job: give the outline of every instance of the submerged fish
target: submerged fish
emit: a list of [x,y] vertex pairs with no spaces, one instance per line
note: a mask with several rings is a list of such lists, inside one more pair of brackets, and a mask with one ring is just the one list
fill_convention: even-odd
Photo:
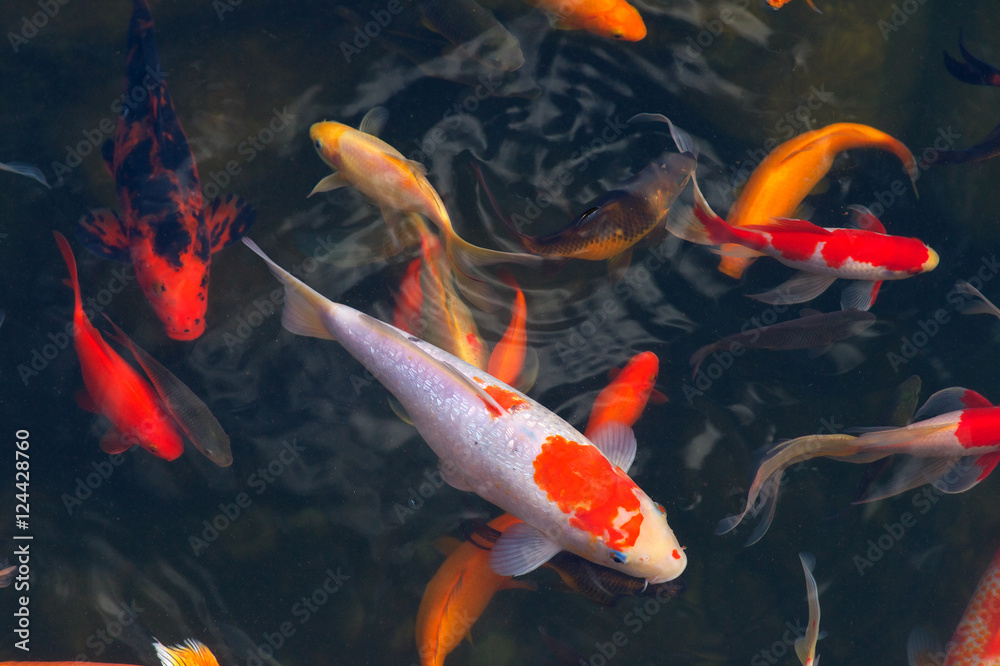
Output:
[[427,27],[440,34],[455,46],[458,52],[488,67],[502,71],[515,71],[524,64],[524,57],[518,41],[495,17],[491,11],[473,0],[418,0],[417,4]]
[[529,4],[533,5],[550,13],[554,18],[554,26],[558,29],[574,30],[579,29],[604,37],[627,41],[639,41],[647,35],[647,29],[638,11],[624,0],[573,0],[569,2],[565,0],[524,0]]
[[[767,0],[767,4],[771,7],[775,9],[779,9],[792,0]],[[807,0],[807,2],[812,9],[818,13],[822,13],[812,0]]]
[[80,360],[86,395],[82,406],[107,417],[112,425],[101,439],[100,448],[108,454],[120,453],[137,444],[159,457],[169,460],[177,459],[183,451],[182,438],[153,387],[130,365],[106,343],[84,313],[75,259],[68,242],[59,232],[53,232],[69,271],[75,300],[74,313],[74,346]]
[[819,636],[820,609],[818,588],[813,573],[815,566],[815,557],[809,553],[798,553],[806,581],[809,616],[805,635],[797,639],[794,644],[796,654],[803,666],[818,666],[819,658],[816,654],[816,646]]
[[875,316],[871,313],[853,309],[843,310],[830,313],[823,313],[804,308],[800,318],[744,331],[724,337],[720,341],[701,347],[691,356],[692,376],[697,375],[701,364],[708,355],[722,349],[738,353],[745,349],[793,350],[804,349],[824,350],[834,343],[853,337],[874,324]]
[[261,257],[286,288],[282,324],[295,334],[337,340],[396,396],[431,449],[439,456],[444,480],[457,489],[471,491],[525,522],[507,530],[490,553],[490,567],[499,575],[519,575],[534,570],[564,549],[591,561],[655,583],[673,580],[684,570],[687,558],[667,523],[664,509],[655,503],[626,475],[635,454],[635,439],[629,427],[604,428],[604,438],[593,442],[543,406],[485,372],[423,341],[342,304],[331,302],[273,263],[255,244],[244,238],[244,242]]
[[[134,0],[127,47],[126,93],[130,102],[121,112],[114,141],[107,140],[101,153],[115,181],[119,202],[119,214],[109,210],[93,210],[80,219],[76,238],[89,250],[99,256],[132,264],[141,288],[172,339],[192,340],[204,333],[211,255],[243,236],[254,221],[255,213],[241,198],[229,194],[204,204],[197,168],[162,75],[153,32],[153,18],[146,0]],[[133,96],[136,90],[144,91],[141,102]]]
[[[216,657],[205,645],[195,639],[190,639],[183,643],[170,648],[154,641],[154,647],[161,666],[219,666]],[[0,662],[0,666],[134,666],[127,664],[116,664],[85,661],[7,661]]]
[[841,309],[868,310],[875,301],[882,281],[905,279],[934,269],[939,263],[938,254],[919,239],[888,235],[882,223],[865,207],[850,206],[857,228],[822,228],[808,221],[780,218],[767,223],[734,227],[716,216],[706,213],[707,204],[695,187],[696,207],[668,221],[668,229],[680,238],[704,245],[738,245],[729,253],[747,257],[770,256],[787,266],[799,269],[799,273],[775,289],[750,297],[769,304],[792,304],[808,301],[820,295],[838,278],[854,280],[841,294]]
[[[588,422],[584,432],[588,436],[592,436],[603,426],[609,423],[622,423],[632,427],[644,410],[648,401],[653,394],[659,367],[659,360],[655,353],[647,351],[634,355],[626,365],[598,395],[593,404]],[[666,400],[661,394],[660,399]]]
[[[915,159],[905,145],[889,135],[870,126],[854,123],[835,123],[820,129],[806,132],[775,147],[757,166],[745,184],[743,191],[728,212],[726,222],[735,227],[770,224],[773,218],[784,218],[792,216],[805,198],[828,173],[837,154],[844,151],[861,148],[878,148],[892,153],[899,158],[914,184],[919,172]],[[727,256],[725,246],[718,270],[732,277],[739,279],[754,257]],[[717,217],[708,205],[701,196],[705,214]]]
[[996,612],[1000,602],[1000,550],[998,550],[980,579],[961,619],[945,650],[927,631],[917,629],[911,632],[908,641],[908,666],[984,666],[1000,664],[1000,615]]
[[29,164],[18,162],[9,162],[7,163],[0,163],[0,170],[18,174],[35,180],[49,189],[51,188],[43,172],[38,168]]
[[[448,654],[456,648],[488,605],[495,593],[504,589],[535,589],[535,585],[496,574],[489,566],[490,549],[481,547],[471,542],[461,542],[451,538],[439,540],[438,545],[447,551],[448,557],[425,588],[416,618],[416,640],[422,666],[441,666]],[[504,514],[489,522],[489,528],[502,532],[510,526],[522,522],[508,514]]]
[[853,463],[867,463],[902,453],[908,456],[890,481],[862,501],[869,502],[890,497],[927,483],[945,493],[960,493],[972,488],[989,475],[1000,460],[1000,410],[975,391],[959,387],[940,390],[930,397],[915,415],[913,423],[900,427],[861,428],[861,436],[842,434],[804,436],[781,443],[767,452],[760,464],[750,489],[744,512],[721,520],[716,531],[720,535],[731,531],[748,515],[761,515],[761,521],[746,544],[753,544],[764,535],[773,517],[782,474],[791,465],[820,457],[834,458]]

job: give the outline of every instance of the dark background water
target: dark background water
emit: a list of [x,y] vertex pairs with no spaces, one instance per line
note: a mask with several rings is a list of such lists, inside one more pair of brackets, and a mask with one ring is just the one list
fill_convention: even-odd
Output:
[[[1,159],[39,165],[54,188],[0,172],[0,272],[4,284],[0,400],[5,442],[0,473],[0,556],[14,551],[14,432],[30,430],[30,656],[12,647],[17,591],[0,589],[0,658],[156,663],[149,642],[200,638],[227,664],[243,663],[269,643],[278,662],[408,664],[417,660],[412,628],[422,589],[441,561],[432,542],[468,518],[496,513],[478,498],[447,488],[411,505],[436,460],[414,431],[392,415],[384,388],[364,382],[362,370],[339,346],[282,332],[267,300],[277,285],[245,248],[235,246],[213,258],[208,332],[195,343],[169,341],[136,285],[107,298],[108,315],[206,400],[232,437],[235,463],[222,470],[192,450],[171,464],[134,450],[115,467],[96,446],[103,427],[73,400],[82,384],[75,352],[60,337],[73,303],[50,230],[71,234],[77,218],[92,207],[117,207],[113,185],[95,149],[121,90],[130,3],[69,0],[16,47],[9,42],[41,8],[37,2],[9,0],[0,5]],[[690,402],[689,355],[765,311],[743,295],[772,286],[789,273],[764,259],[740,285],[717,274],[710,254],[675,241],[637,252],[625,281],[612,288],[603,263],[574,264],[551,276],[517,272],[529,298],[529,338],[543,368],[532,395],[580,425],[610,368],[649,348],[661,358],[660,386],[672,401],[649,408],[639,423],[635,480],[663,505],[689,556],[684,597],[662,605],[627,600],[605,609],[561,589],[549,571],[533,575],[541,590],[501,593],[448,663],[507,664],[552,661],[538,626],[590,658],[619,631],[628,639],[608,663],[655,664],[796,663],[784,636],[807,619],[799,550],[815,553],[827,637],[818,644],[825,663],[904,664],[906,636],[920,624],[947,640],[1000,538],[993,477],[962,495],[941,497],[914,491],[870,507],[848,507],[861,469],[819,459],[791,471],[769,533],[753,548],[742,548],[747,528],[725,538],[712,535],[717,520],[743,507],[754,451],[778,438],[876,422],[890,391],[912,373],[922,376],[925,396],[946,386],[968,386],[997,401],[997,322],[991,317],[960,317],[945,296],[953,283],[995,263],[999,164],[928,167],[918,182],[920,196],[886,194],[904,176],[894,157],[874,151],[853,151],[834,165],[828,192],[811,199],[815,220],[834,225],[846,204],[883,202],[889,232],[921,237],[942,255],[935,272],[883,287],[872,332],[815,360],[804,353],[749,352]],[[819,16],[798,0],[776,13],[755,0],[733,22],[720,19],[730,2],[641,3],[650,36],[636,44],[619,44],[584,34],[551,31],[541,13],[514,1],[492,7],[520,40],[527,64],[488,99],[477,99],[474,86],[424,76],[399,51],[415,35],[421,61],[438,48],[408,2],[381,34],[347,62],[341,47],[354,30],[331,2],[244,2],[219,14],[219,2],[157,2],[152,5],[162,66],[205,184],[245,196],[259,211],[251,236],[283,266],[295,266],[325,242],[336,242],[378,213],[348,190],[305,200],[313,184],[329,172],[308,144],[308,126],[325,118],[356,124],[368,108],[384,103],[391,117],[382,138],[426,164],[462,235],[495,248],[510,238],[482,200],[469,164],[480,159],[507,209],[516,213],[584,150],[593,158],[526,232],[558,229],[598,195],[670,146],[659,127],[620,127],[635,112],[663,112],[700,140],[700,177],[714,205],[727,209],[740,171],[760,159],[765,143],[841,120],[871,124],[903,140],[918,157],[942,134],[957,133],[956,148],[975,144],[997,124],[1000,90],[959,84],[942,68],[941,50],[956,54],[960,28],[973,54],[1000,65],[1000,12],[994,2],[824,0]],[[329,297],[386,317],[403,264],[383,262],[361,267],[319,265],[306,280]],[[100,297],[121,267],[92,256],[74,243],[84,295]],[[479,316],[484,337],[494,342],[508,321],[504,311]],[[260,132],[278,117],[293,116],[270,140]],[[835,309],[840,284],[814,305]],[[58,178],[71,150],[89,153]],[[904,364],[889,355],[924,341]],[[941,308],[948,319],[936,329],[928,323]],[[352,8],[361,14],[385,8],[377,2]]]

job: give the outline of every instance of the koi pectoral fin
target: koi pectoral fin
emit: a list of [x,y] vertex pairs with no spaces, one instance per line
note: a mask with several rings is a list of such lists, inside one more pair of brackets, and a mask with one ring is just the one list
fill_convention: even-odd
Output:
[[130,263],[129,242],[127,232],[116,212],[106,209],[101,209],[88,212],[78,221],[76,239],[92,253],[100,257],[126,263]]
[[860,280],[849,283],[843,290],[841,296],[841,310],[848,310],[853,309],[861,311],[868,311],[874,303],[881,285],[882,281],[869,281]]
[[98,445],[102,451],[110,455],[118,454],[127,451],[133,444],[124,440],[119,430],[112,425],[102,437]]
[[748,295],[749,298],[772,305],[801,303],[814,299],[821,294],[835,281],[835,277],[811,273],[802,271],[784,283],[773,289],[759,294]]
[[338,189],[350,184],[339,172],[330,175],[320,180],[307,197],[308,198],[319,192],[326,192]]
[[518,523],[508,528],[499,539],[490,552],[489,561],[491,569],[500,576],[515,576],[525,574],[539,567],[557,554],[562,549],[559,545],[549,539],[537,529],[524,523]]
[[243,237],[255,221],[256,211],[241,197],[234,195],[219,196],[210,202],[205,208],[204,215],[209,235],[211,252],[214,253]]

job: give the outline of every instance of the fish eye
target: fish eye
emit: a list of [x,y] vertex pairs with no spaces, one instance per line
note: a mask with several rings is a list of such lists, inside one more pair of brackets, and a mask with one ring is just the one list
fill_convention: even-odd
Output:
[[314,146],[318,149],[322,149],[322,142],[319,138],[314,141]]
[[666,512],[664,508],[661,504],[654,502],[654,504],[657,510],[665,517],[667,516]]
[[621,552],[612,550],[609,554],[611,561],[617,564],[625,564],[626,560],[625,554]]

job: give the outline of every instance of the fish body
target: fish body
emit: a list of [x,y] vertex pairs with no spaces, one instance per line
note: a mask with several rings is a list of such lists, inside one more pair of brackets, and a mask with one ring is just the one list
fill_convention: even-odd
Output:
[[[534,585],[494,573],[489,565],[489,550],[467,540],[456,545],[425,589],[416,618],[416,640],[422,666],[441,666],[449,653],[456,648],[488,605],[495,593],[504,589],[535,589]],[[489,522],[489,527],[500,532],[521,521],[509,514],[504,514]]]
[[[964,62],[957,60],[944,51],[944,63],[946,68],[953,77],[964,83],[975,85],[1000,86],[1000,69],[989,64],[973,56],[966,48],[960,33],[959,46]],[[1000,155],[1000,126],[997,126],[984,140],[968,148],[944,150],[939,151],[933,164],[979,163]]]
[[809,616],[805,635],[797,639],[794,645],[797,656],[803,666],[818,666],[819,658],[816,654],[816,646],[819,636],[820,609],[818,588],[813,573],[815,566],[815,558],[809,553],[800,553],[799,556],[806,582]]
[[508,384],[521,386],[528,378],[523,377],[527,353],[527,333],[526,329],[527,315],[527,309],[526,300],[522,291],[511,278],[511,283],[515,290],[515,297],[511,310],[511,321],[501,339],[494,347],[491,353],[487,367],[489,374]]
[[599,197],[589,208],[565,228],[543,236],[530,236],[522,234],[509,224],[510,228],[529,251],[542,256],[591,260],[611,259],[613,264],[622,264],[627,267],[634,245],[658,227],[694,172],[697,160],[689,153],[666,153],[615,189]]
[[774,290],[752,296],[757,300],[773,304],[788,304],[808,301],[822,293],[838,278],[858,280],[845,290],[841,300],[842,309],[868,310],[874,302],[882,281],[903,279],[935,269],[939,261],[938,254],[919,239],[887,235],[882,224],[866,207],[851,206],[858,228],[823,228],[804,220],[774,219],[767,223],[736,227],[705,211],[700,193],[696,190],[696,204],[693,214],[679,215],[668,223],[669,230],[677,236],[696,243],[712,245],[734,244],[744,248],[743,254],[772,256],[783,264],[801,270],[799,274]]
[[524,64],[524,57],[518,41],[495,17],[492,12],[473,0],[418,0],[417,4],[421,12],[424,24],[456,46],[458,52],[488,67],[505,72],[517,70]]
[[[132,263],[139,284],[172,339],[192,340],[204,332],[211,255],[243,235],[251,225],[256,213],[236,196],[219,197],[207,204],[203,201],[197,168],[161,72],[154,36],[152,15],[146,0],[134,0],[127,47],[126,97],[130,100],[119,116],[115,139],[103,145],[102,155],[115,180],[119,203],[119,214],[109,210],[91,211],[79,220],[77,236],[81,243],[97,256]],[[136,91],[145,92],[139,102]]]
[[[196,640],[190,639],[183,643],[169,648],[155,641],[154,647],[161,666],[218,666],[218,661],[212,652],[203,644]],[[0,666],[134,666],[127,664],[100,663],[87,661],[1,661]]]
[[69,270],[71,285],[74,291],[74,345],[81,363],[81,370],[91,408],[107,417],[112,426],[101,440],[101,448],[109,453],[119,453],[137,444],[159,457],[172,461],[183,453],[183,441],[155,389],[130,365],[107,344],[84,314],[75,260],[68,242],[60,233],[54,232],[57,243]]
[[[862,148],[877,148],[891,152],[899,158],[914,184],[919,173],[915,159],[905,145],[889,135],[869,126],[855,123],[835,123],[820,129],[806,132],[780,144],[763,159],[748,179],[740,196],[730,209],[725,221],[735,227],[769,224],[773,218],[784,218],[792,216],[805,198],[828,172],[837,154],[847,150]],[[724,256],[718,269],[733,278],[740,278],[754,258],[750,257]],[[705,202],[705,212],[716,216]]]
[[624,0],[576,0],[569,2],[562,0],[524,0],[527,2],[550,13],[556,19],[555,26],[561,29],[580,29],[603,37],[627,41],[639,41],[647,35],[647,29],[638,11]]
[[423,341],[342,304],[330,302],[269,260],[259,248],[244,239],[285,285],[286,300],[282,322],[287,329],[297,334],[336,340],[392,392],[432,450],[440,457],[443,477],[453,487],[475,493],[525,522],[509,529],[491,551],[490,565],[498,575],[520,575],[538,567],[561,550],[568,550],[594,562],[655,583],[675,579],[686,566],[686,556],[668,525],[665,513],[625,473],[635,455],[634,435],[605,440],[603,450],[545,407],[483,371]]
[[926,634],[918,629],[912,632],[908,642],[908,666],[928,666],[932,664],[944,666],[1000,666],[1000,615],[996,611],[1000,601],[1000,550],[998,550],[982,576],[960,622],[950,640],[943,662],[941,658],[942,650],[931,642]]
[[773,516],[782,474],[791,465],[820,457],[827,457],[854,463],[867,463],[898,454],[909,456],[887,483],[862,501],[869,502],[890,497],[927,483],[946,493],[960,493],[972,488],[988,476],[1000,461],[1000,407],[993,406],[985,397],[969,389],[954,387],[939,391],[930,397],[915,415],[913,423],[900,427],[882,427],[863,429],[861,436],[842,434],[805,436],[783,442],[767,453],[759,466],[750,490],[746,507],[743,512],[720,521],[716,533],[722,534],[732,530],[748,515],[762,515],[762,520],[748,541],[748,546],[763,536]]
[[697,375],[701,364],[708,355],[716,351],[750,348],[775,350],[822,349],[836,342],[851,338],[874,324],[876,316],[853,308],[829,313],[805,313],[800,318],[767,326],[763,326],[727,336],[715,343],[701,347],[691,356],[690,363],[693,369],[692,376]]
[[631,426],[636,422],[643,411],[654,389],[658,371],[659,360],[655,353],[647,351],[634,355],[622,370],[598,395],[594,402],[585,432],[589,436],[593,436],[602,425],[609,423],[616,422]]

